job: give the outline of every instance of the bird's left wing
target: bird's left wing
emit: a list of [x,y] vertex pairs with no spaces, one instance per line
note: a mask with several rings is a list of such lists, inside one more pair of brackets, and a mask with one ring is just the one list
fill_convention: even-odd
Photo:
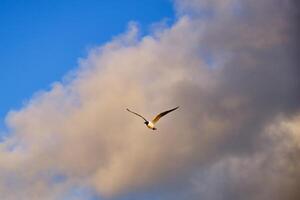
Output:
[[144,118],[144,117],[137,113],[132,111],[127,108],[126,110],[142,118],[147,122],[148,120]]
[[156,123],[160,118],[169,113],[179,108],[179,106],[177,106],[177,107],[170,110],[165,111],[157,115],[152,121],[154,123]]

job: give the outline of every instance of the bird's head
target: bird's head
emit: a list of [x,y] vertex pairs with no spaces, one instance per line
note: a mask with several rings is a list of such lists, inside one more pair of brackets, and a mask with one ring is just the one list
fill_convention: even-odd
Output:
[[145,121],[144,124],[148,125],[150,123],[147,121]]

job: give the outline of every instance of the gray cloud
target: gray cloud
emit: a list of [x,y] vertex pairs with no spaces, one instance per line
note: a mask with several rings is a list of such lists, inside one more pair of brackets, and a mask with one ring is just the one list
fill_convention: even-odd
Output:
[[[179,20],[171,27],[155,29],[152,34],[142,38],[138,38],[138,29],[134,23],[130,24],[128,32],[115,38],[112,42],[91,51],[89,58],[81,60],[79,69],[60,83],[55,83],[50,91],[38,92],[23,109],[11,112],[6,118],[11,134],[0,146],[0,199],[63,199],[67,192],[77,187],[87,187],[103,198],[117,198],[141,199],[145,198],[158,199],[299,199],[300,164],[297,155],[300,146],[299,117],[299,71],[297,54],[296,15],[295,2],[289,0],[241,1],[234,0],[194,1],[181,0],[175,2]],[[127,106],[150,117],[156,112],[179,104],[181,108],[159,123],[158,133],[154,134],[145,128],[139,120],[125,111]]]

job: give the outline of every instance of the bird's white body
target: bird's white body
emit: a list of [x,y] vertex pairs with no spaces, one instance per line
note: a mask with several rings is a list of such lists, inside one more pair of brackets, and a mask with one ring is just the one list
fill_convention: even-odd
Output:
[[153,122],[149,121],[147,125],[146,126],[151,129],[153,130],[155,128]]

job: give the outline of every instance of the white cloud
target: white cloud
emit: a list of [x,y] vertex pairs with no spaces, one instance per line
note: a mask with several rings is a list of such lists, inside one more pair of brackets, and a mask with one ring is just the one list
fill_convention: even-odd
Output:
[[[120,195],[131,194],[133,199],[138,197],[139,191],[152,191],[153,195],[161,197],[161,187],[167,199],[184,197],[195,198],[201,196],[207,199],[230,199],[244,195],[249,195],[248,199],[262,199],[271,198],[285,199],[291,195],[298,195],[296,190],[299,180],[299,165],[293,163],[293,159],[285,159],[285,155],[293,156],[299,149],[299,145],[294,145],[290,137],[298,138],[297,122],[288,120],[292,116],[296,115],[299,104],[295,99],[299,89],[297,69],[297,64],[289,51],[295,50],[291,44],[295,41],[291,33],[291,23],[288,6],[273,4],[277,0],[257,1],[176,1],[179,14],[184,10],[184,17],[180,14],[177,22],[170,28],[164,27],[153,34],[139,38],[137,24],[131,23],[128,32],[117,37],[109,43],[92,51],[87,59],[81,60],[79,68],[67,81],[53,84],[51,90],[36,94],[26,106],[20,110],[10,112],[6,119],[11,131],[11,136],[0,145],[0,199],[59,199],[75,186],[89,187],[103,197],[117,197]],[[124,110],[129,107],[150,117],[160,111],[179,104],[181,108],[159,123],[158,131],[154,134],[144,127],[141,121]],[[190,5],[195,9],[200,9],[214,8],[215,18],[205,19],[189,15]],[[278,135],[285,140],[273,140],[275,132],[270,126],[275,123],[280,115],[283,121]],[[245,13],[238,13],[234,10],[223,10],[239,2],[240,9],[244,9]],[[67,177],[57,184],[53,178],[61,174]],[[280,182],[286,183],[289,187],[279,190]],[[212,63],[206,61],[210,58]]]

